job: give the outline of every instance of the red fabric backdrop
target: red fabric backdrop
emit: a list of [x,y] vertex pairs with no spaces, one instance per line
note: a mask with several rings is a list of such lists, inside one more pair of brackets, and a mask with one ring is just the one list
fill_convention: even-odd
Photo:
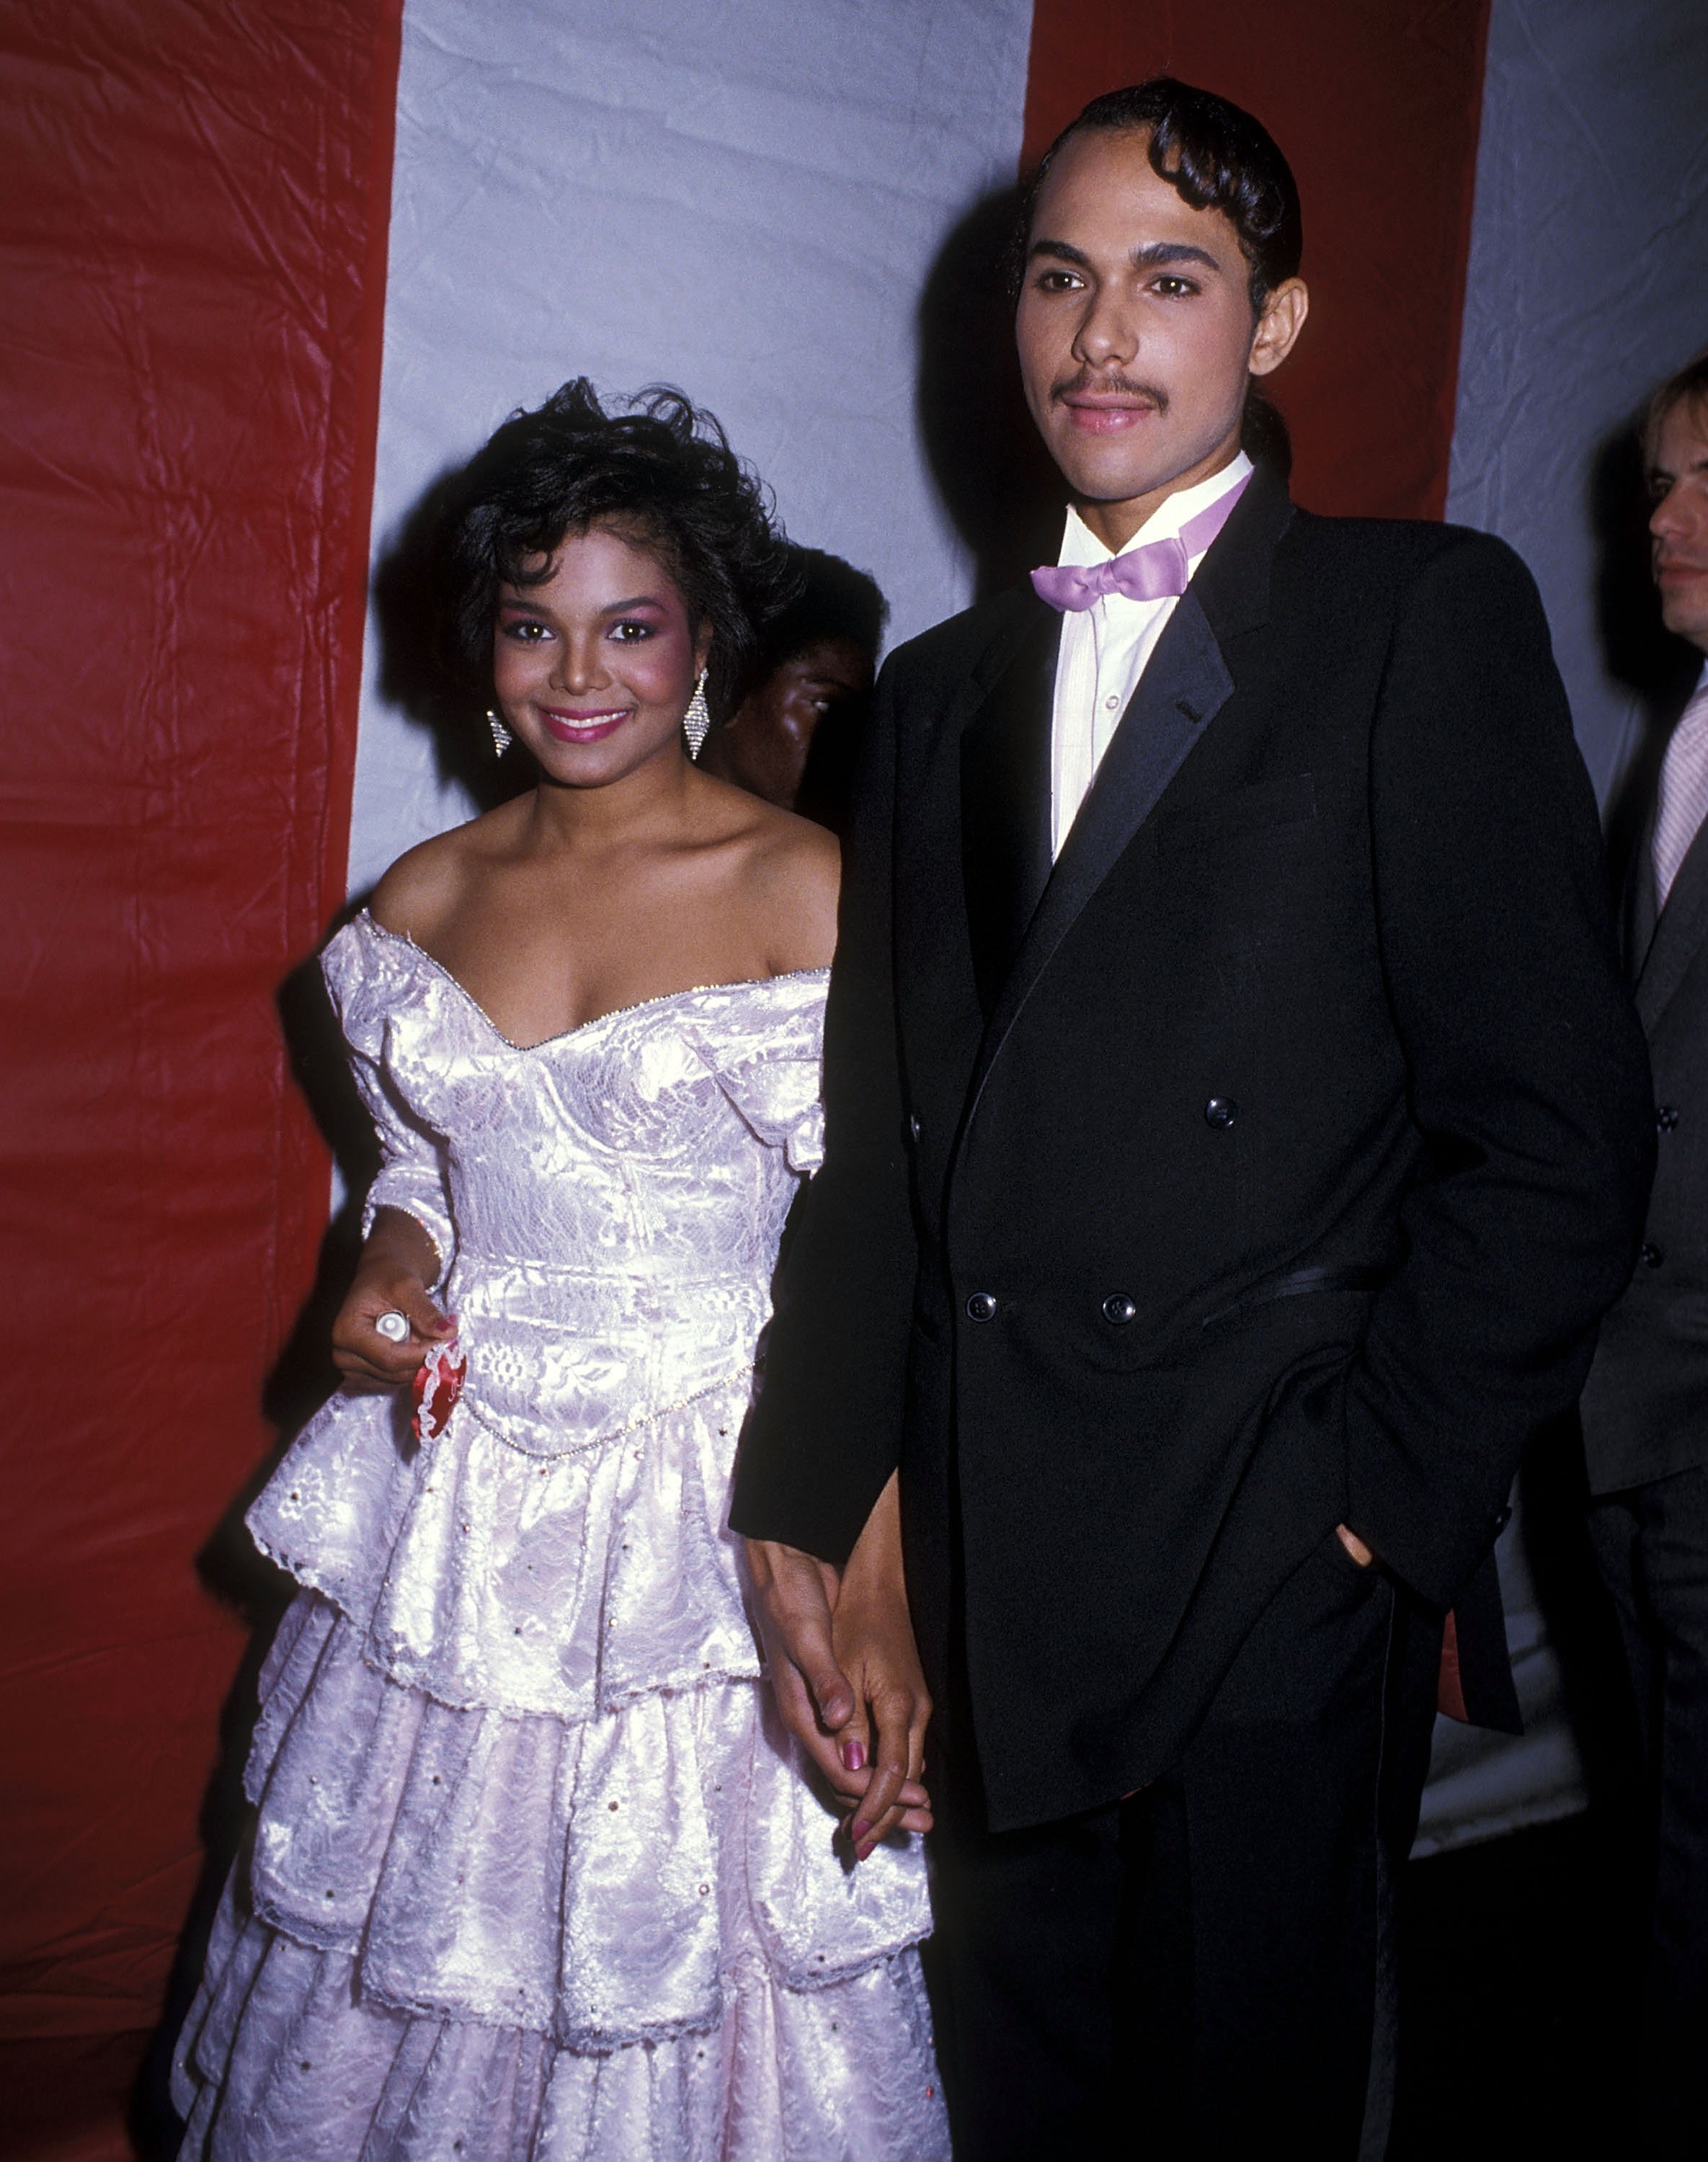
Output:
[[1312,312],[1298,349],[1270,384],[1293,431],[1296,496],[1311,509],[1337,514],[1439,517],[1444,507],[1474,182],[1489,0],[1409,0],[1403,7],[1361,0],[1036,0],[1024,138],[1028,164],[1092,96],[1164,71],[1230,97],[1263,121],[1285,151],[1301,188]]
[[35,2117],[71,2123],[79,2097],[49,2092],[81,2038],[149,2027],[201,1861],[196,1816],[243,1634],[198,1580],[192,1559],[269,1439],[259,1407],[264,1379],[306,1291],[326,1214],[326,1163],[288,1077],[274,995],[342,899],[363,620],[400,0],[14,0],[0,15],[0,260],[5,282],[0,610],[9,663],[0,792],[0,917],[10,954],[0,980],[7,1051],[0,1092],[6,1310],[0,1631],[0,2144],[24,2154]]

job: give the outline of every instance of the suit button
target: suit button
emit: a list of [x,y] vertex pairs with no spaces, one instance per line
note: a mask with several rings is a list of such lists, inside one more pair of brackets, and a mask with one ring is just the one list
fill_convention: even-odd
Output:
[[916,1144],[919,1141],[922,1133],[921,1122],[917,1115],[911,1115],[909,1121],[911,1136]]
[[1657,1106],[1656,1114],[1657,1130],[1663,1134],[1669,1134],[1676,1129],[1679,1121],[1679,1114],[1677,1109],[1669,1105]]
[[987,1292],[978,1292],[970,1295],[965,1302],[965,1311],[969,1319],[976,1322],[986,1322],[993,1319],[997,1310],[997,1299]]
[[1656,1269],[1662,1266],[1664,1257],[1660,1249],[1651,1242],[1647,1242],[1641,1247],[1639,1258],[1643,1266],[1651,1269]]
[[1232,1126],[1237,1115],[1237,1104],[1231,1100],[1218,1096],[1209,1099],[1204,1108],[1204,1116],[1207,1125],[1215,1129],[1225,1129]]
[[1135,1303],[1124,1294],[1111,1294],[1102,1302],[1101,1309],[1104,1318],[1111,1326],[1122,1327],[1127,1325],[1136,1318],[1137,1311]]

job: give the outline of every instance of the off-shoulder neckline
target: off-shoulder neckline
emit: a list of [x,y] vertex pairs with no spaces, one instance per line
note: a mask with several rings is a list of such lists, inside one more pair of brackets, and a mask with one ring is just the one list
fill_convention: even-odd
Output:
[[606,1011],[572,1027],[528,1044],[520,1044],[505,1036],[478,1000],[448,968],[406,933],[392,931],[364,907],[355,919],[382,939],[404,945],[448,984],[498,1042],[510,1050],[522,1054],[542,1051],[585,1035],[615,1020],[667,1005],[718,992],[756,989],[769,985],[828,979],[828,968],[782,971],[773,975],[690,986]]

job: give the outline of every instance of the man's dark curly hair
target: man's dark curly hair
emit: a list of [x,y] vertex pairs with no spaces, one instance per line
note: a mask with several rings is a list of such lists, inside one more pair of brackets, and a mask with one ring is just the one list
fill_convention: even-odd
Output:
[[[1303,252],[1303,226],[1297,184],[1283,154],[1259,120],[1230,101],[1165,76],[1099,96],[1058,136],[1031,175],[1022,195],[1010,263],[1011,284],[1018,295],[1037,201],[1051,164],[1067,141],[1081,132],[1147,132],[1149,164],[1192,208],[1219,210],[1234,227],[1248,270],[1248,290],[1254,318],[1272,291],[1299,272]],[[1269,457],[1285,473],[1291,462],[1284,423],[1254,381],[1250,389],[1242,437],[1250,455]]]
[[658,555],[682,595],[691,625],[711,627],[708,696],[715,709],[744,677],[761,626],[796,598],[801,578],[762,483],[735,456],[718,420],[670,386],[653,386],[609,413],[585,377],[564,384],[535,410],[520,410],[504,422],[460,476],[449,504],[445,554],[448,624],[457,659],[476,685],[489,686],[494,627],[500,586],[542,584],[565,535],[609,522]]

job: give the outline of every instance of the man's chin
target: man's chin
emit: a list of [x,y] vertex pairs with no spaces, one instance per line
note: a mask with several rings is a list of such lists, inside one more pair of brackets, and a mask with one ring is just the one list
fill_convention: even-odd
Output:
[[1669,604],[1669,598],[1664,596],[1661,614],[1664,627],[1672,634],[1708,653],[1708,599],[1693,594],[1687,599],[1680,594]]
[[1154,423],[1141,440],[1134,436],[1111,440],[1093,438],[1064,430],[1052,435],[1050,448],[1076,499],[1084,503],[1114,506],[1132,503],[1167,491],[1204,463],[1217,447],[1217,438],[1208,445],[1163,436],[1154,431]]
[[1180,470],[1177,461],[1153,454],[1142,458],[1087,453],[1084,446],[1058,446],[1057,461],[1076,499],[1083,502],[1113,505],[1131,502],[1167,488]]

